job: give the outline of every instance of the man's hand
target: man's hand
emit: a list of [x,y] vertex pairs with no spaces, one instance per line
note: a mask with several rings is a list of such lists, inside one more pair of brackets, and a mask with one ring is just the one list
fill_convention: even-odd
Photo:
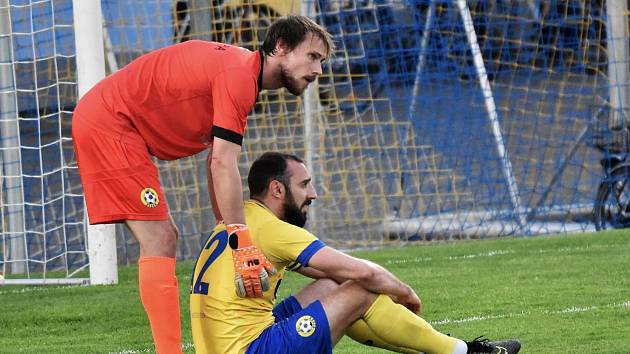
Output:
[[263,297],[263,292],[269,290],[270,284],[269,275],[275,274],[276,270],[259,249],[253,245],[247,226],[242,224],[231,224],[226,226],[229,237],[229,244],[232,249],[234,266],[236,274],[235,279],[236,293],[241,297]]
[[413,289],[407,286],[409,291],[407,295],[403,296],[399,296],[395,298],[393,298],[394,302],[395,302],[404,306],[414,313],[420,315],[422,309],[422,305],[421,301]]

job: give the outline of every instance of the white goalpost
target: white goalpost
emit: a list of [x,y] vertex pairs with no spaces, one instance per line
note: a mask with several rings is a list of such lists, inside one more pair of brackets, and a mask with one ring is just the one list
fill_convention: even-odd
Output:
[[[318,146],[316,139],[312,138],[318,136],[318,113],[321,108],[319,104],[318,93],[318,83],[315,82],[308,86],[303,95],[304,125],[305,157],[304,158],[306,163],[313,173],[317,173],[317,163],[320,157],[317,151]],[[315,12],[313,2],[303,0],[301,6],[301,15],[313,18]],[[318,216],[316,202],[313,207],[309,208],[309,217],[312,220],[317,220]],[[312,231],[316,234],[319,230],[313,229]]]
[[[0,269],[0,274],[15,273],[25,273],[27,269],[24,262],[26,258],[23,238],[18,236],[23,234],[23,225],[21,219],[23,214],[22,189],[20,178],[21,172],[20,164],[11,162],[19,161],[19,139],[13,138],[18,136],[17,131],[17,120],[11,118],[17,110],[17,99],[15,93],[0,95],[0,106],[4,108],[0,112],[0,140],[2,144],[2,153],[0,157],[0,177],[4,175],[4,178],[0,178],[0,197],[3,189],[2,183],[6,178],[6,184],[7,216],[5,221],[4,213],[0,214],[2,218],[2,224],[6,225],[7,233],[11,235],[8,244],[2,244],[3,248],[7,250],[5,257],[10,263],[10,269]],[[0,0],[0,63],[11,63],[13,58],[11,47],[11,17],[8,0]],[[0,88],[12,87],[15,79],[13,67],[8,65],[0,65]],[[0,198],[0,202],[5,199]]]
[[624,117],[624,113],[630,106],[628,92],[629,64],[627,60],[630,55],[628,29],[626,16],[628,11],[628,6],[626,1],[606,1],[606,9],[608,14],[607,19],[607,39],[609,54],[608,58],[609,78],[609,97],[611,109],[611,114],[609,118],[609,127],[613,130],[620,130],[628,126],[627,117]]
[[[73,0],[76,51],[78,91],[80,97],[99,81],[105,77],[105,68],[103,40],[102,15],[100,0]],[[118,282],[115,225],[109,224],[105,225],[87,225],[88,243],[87,245],[90,265],[90,283],[94,285],[99,284],[114,284]]]

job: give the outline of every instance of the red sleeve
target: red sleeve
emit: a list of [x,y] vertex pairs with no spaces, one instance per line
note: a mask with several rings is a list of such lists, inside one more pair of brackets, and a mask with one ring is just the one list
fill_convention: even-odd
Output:
[[212,135],[231,142],[241,145],[247,121],[247,117],[254,105],[257,97],[257,85],[256,78],[252,77],[251,73],[241,70],[227,70],[215,76],[212,82],[213,111],[213,126]]

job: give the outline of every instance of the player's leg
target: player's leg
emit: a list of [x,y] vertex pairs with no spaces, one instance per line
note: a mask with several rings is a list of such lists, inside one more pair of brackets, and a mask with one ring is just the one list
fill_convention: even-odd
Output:
[[[516,341],[489,342],[476,340],[467,342],[448,336],[437,331],[423,319],[400,304],[394,303],[390,297],[385,295],[376,295],[364,289],[355,282],[349,281],[341,285],[331,293],[325,296],[321,301],[326,312],[334,343],[338,340],[341,328],[347,328],[348,324],[357,314],[362,313],[361,317],[372,333],[391,346],[399,348],[398,352],[406,352],[410,350],[427,354],[456,354],[501,353],[510,354],[517,353],[520,349],[520,343]],[[354,330],[362,330],[356,326]]]
[[336,281],[328,278],[323,278],[314,281],[309,284],[293,295],[302,307],[303,308],[307,306],[317,300],[321,299],[335,290],[340,286]]
[[[336,330],[346,325],[339,322],[337,318],[340,317],[345,318],[347,315],[346,310],[352,311],[352,306],[343,305],[344,302],[338,302],[335,300],[345,301],[344,297],[349,296],[350,301],[353,302],[352,295],[341,295],[348,290],[336,291],[340,288],[340,284],[331,279],[320,279],[311,283],[294,295],[294,297],[302,308],[307,306],[315,301],[319,299],[331,298],[330,304],[324,305],[327,310],[326,312],[329,320],[330,326]],[[398,345],[394,345],[381,337],[366,322],[362,316],[345,328],[344,334],[363,344],[377,347],[400,353],[418,353],[419,350]],[[377,296],[368,292],[361,288],[358,293],[368,295],[367,301],[374,301]],[[333,334],[333,340],[335,344],[340,338]],[[323,300],[326,304],[329,301]],[[363,312],[359,315],[363,316]]]
[[181,351],[180,317],[177,284],[175,277],[175,246],[178,232],[169,218],[168,207],[160,186],[158,171],[153,163],[145,145],[124,139],[93,127],[76,114],[73,118],[73,136],[90,224],[126,222],[140,244],[141,254],[139,261],[139,279],[141,299],[150,320],[157,353],[177,353]]
[[175,258],[176,254],[176,248],[178,236],[178,231],[170,215],[168,220],[125,220],[126,224],[133,235],[138,241],[140,246],[140,257],[162,257]]
[[364,345],[385,349],[392,352],[408,354],[418,354],[418,351],[410,348],[406,348],[390,344],[375,333],[367,324],[363,319],[359,319],[352,324],[346,331],[346,335],[356,341]]
[[[362,317],[353,323],[346,329],[345,334],[354,340],[362,344],[376,347],[399,353],[417,354],[419,352],[413,349],[394,346],[379,337],[365,322]],[[314,281],[299,291],[293,297],[297,302],[300,309],[306,307],[317,300],[323,298],[337,289],[339,285],[336,281],[326,278],[322,278]],[[279,307],[291,306],[292,299],[288,298],[279,305]]]
[[[273,309],[278,322],[266,330],[248,349],[247,354],[265,354],[273,352],[268,348],[286,348],[288,353],[330,353],[330,343],[336,343],[340,337],[340,328],[354,331],[368,340],[384,342],[382,348],[403,353],[451,353],[455,354],[500,353],[510,354],[519,352],[520,344],[516,341],[493,342],[475,341],[467,343],[435,331],[427,322],[402,306],[394,303],[388,296],[370,293],[352,281],[339,285],[329,279],[313,282],[297,294],[286,299]],[[352,317],[363,316],[353,323]],[[305,309],[301,307],[314,300]],[[500,348],[497,344],[505,346],[507,350]],[[316,300],[320,295],[322,300]],[[322,332],[322,326],[326,331]]]
[[402,347],[414,349],[418,352],[431,353],[458,354],[467,352],[467,346],[464,341],[451,337],[437,331],[426,321],[412,312],[402,305],[394,303],[391,298],[385,295],[379,295],[374,301],[369,309],[364,313],[363,318],[367,326],[382,339],[391,344]]
[[459,341],[436,331],[425,321],[401,305],[395,304],[387,295],[379,295],[369,292],[355,282],[347,281],[339,286],[336,290],[321,299],[328,318],[334,344],[338,341],[346,330],[358,319],[363,318],[368,327],[384,341],[395,347],[412,349],[417,352],[434,353],[454,353]]
[[138,277],[140,297],[150,322],[157,353],[181,353],[181,327],[178,283],[175,274],[176,257],[175,257],[178,232],[171,219],[162,221],[126,220],[127,225],[140,245],[140,257],[138,261]]

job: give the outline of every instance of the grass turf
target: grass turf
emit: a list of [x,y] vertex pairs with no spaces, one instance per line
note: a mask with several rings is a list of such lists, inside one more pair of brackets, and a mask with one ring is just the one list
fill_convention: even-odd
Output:
[[[354,255],[372,260],[386,267],[416,290],[423,302],[423,317],[441,331],[463,339],[484,335],[491,339],[519,338],[523,345],[522,353],[627,353],[630,341],[630,235],[629,231],[612,231],[603,233],[495,239],[428,244],[353,253]],[[152,345],[148,323],[138,296],[137,284],[137,267],[122,267],[119,271],[119,285],[81,287],[75,286],[0,286],[0,353],[119,353],[150,352]],[[188,313],[188,292],[192,262],[181,262],[177,268],[180,285],[183,341],[186,352],[193,352]],[[345,337],[335,348],[335,353],[380,353],[385,351],[362,346]],[[288,274],[277,296],[282,298],[306,285],[308,280],[296,274]]]

